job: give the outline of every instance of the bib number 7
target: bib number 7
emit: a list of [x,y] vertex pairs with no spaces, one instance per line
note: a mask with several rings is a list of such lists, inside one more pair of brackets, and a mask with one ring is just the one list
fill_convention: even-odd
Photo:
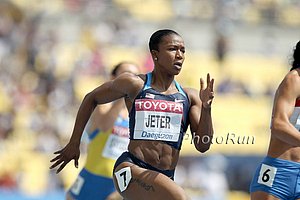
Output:
[[263,184],[267,186],[272,187],[277,170],[277,168],[264,164],[262,164],[261,169],[259,174],[258,183]]
[[123,192],[128,186],[132,177],[131,175],[131,171],[130,167],[126,167],[119,170],[120,171],[115,172],[115,174],[120,192]]

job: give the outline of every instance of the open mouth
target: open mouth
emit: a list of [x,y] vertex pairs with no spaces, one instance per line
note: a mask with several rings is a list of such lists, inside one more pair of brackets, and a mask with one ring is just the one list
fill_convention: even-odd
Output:
[[180,62],[175,62],[174,65],[175,66],[178,68],[181,68],[182,67],[182,63]]

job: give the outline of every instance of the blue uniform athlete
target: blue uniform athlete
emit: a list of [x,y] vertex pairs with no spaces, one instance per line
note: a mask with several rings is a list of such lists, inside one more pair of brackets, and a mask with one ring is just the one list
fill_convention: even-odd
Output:
[[[92,112],[96,105],[108,103],[124,96],[129,114],[130,141],[128,147],[128,151],[124,152],[117,160],[114,167],[114,173],[113,178],[116,189],[121,194],[124,199],[135,200],[154,200],[186,200],[188,198],[183,189],[173,181],[174,171],[178,161],[183,136],[189,125],[194,137],[196,135],[194,144],[196,149],[200,152],[206,152],[210,147],[210,143],[200,138],[213,137],[213,128],[211,114],[211,107],[214,96],[213,86],[214,82],[208,73],[206,80],[206,87],[204,87],[204,81],[200,78],[200,91],[195,89],[182,87],[174,80],[176,75],[178,75],[182,69],[185,57],[185,45],[183,39],[177,32],[167,29],[159,30],[152,34],[149,43],[150,50],[154,63],[154,70],[148,74],[142,74],[137,76],[130,74],[121,75],[117,78],[100,86],[88,94],[86,96],[82,103],[77,116],[73,133],[76,137],[80,137],[85,126]],[[78,155],[72,152],[71,149],[66,148],[61,151],[59,156],[55,159],[52,168],[60,165],[60,169],[72,159],[76,160]]]
[[250,188],[251,196],[251,200],[273,200],[277,199],[286,200],[291,200],[300,199],[300,117],[300,40],[295,47],[293,56],[294,60],[290,71],[284,78],[277,90],[273,106],[273,110],[271,128],[271,137],[267,155],[258,167],[251,184]]

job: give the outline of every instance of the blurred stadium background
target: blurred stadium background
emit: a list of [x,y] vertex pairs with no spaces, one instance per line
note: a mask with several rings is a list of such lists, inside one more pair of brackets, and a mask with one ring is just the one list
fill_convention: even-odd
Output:
[[[248,189],[254,170],[266,152],[269,138],[269,129],[271,109],[275,89],[289,68],[293,47],[300,38],[300,0],[51,0],[0,0],[0,6],[0,199],[11,200],[35,199],[52,200],[64,199],[64,192],[71,184],[79,171],[71,164],[58,175],[48,169],[53,152],[66,144],[70,136],[76,113],[80,103],[85,94],[108,78],[108,74],[112,66],[122,60],[129,60],[138,63],[145,73],[152,69],[152,63],[148,51],[148,41],[151,34],[159,28],[169,28],[174,29],[183,36],[186,44],[186,60],[182,72],[177,78],[182,85],[199,88],[199,77],[205,77],[208,71],[216,79],[215,84],[216,95],[213,110],[215,136],[210,152],[198,155],[191,144],[191,134],[186,134],[181,156],[176,173],[176,181],[183,186],[194,200],[238,200],[249,199]],[[83,142],[80,165],[84,164],[86,147]]]

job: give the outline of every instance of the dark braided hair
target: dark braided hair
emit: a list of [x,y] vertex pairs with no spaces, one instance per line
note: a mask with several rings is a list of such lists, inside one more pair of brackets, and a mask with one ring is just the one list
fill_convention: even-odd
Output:
[[296,68],[300,68],[300,42],[299,40],[295,47],[293,55],[293,59],[294,59],[292,63],[292,69],[291,67],[290,71],[296,69]]

